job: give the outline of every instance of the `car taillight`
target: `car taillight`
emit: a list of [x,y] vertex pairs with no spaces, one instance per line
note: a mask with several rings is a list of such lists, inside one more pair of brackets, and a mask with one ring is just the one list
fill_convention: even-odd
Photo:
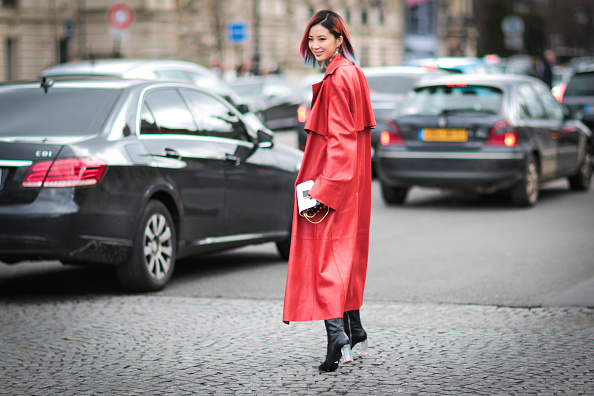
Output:
[[307,119],[307,116],[308,110],[306,106],[299,106],[297,110],[297,116],[298,122],[303,123],[305,123]]
[[516,146],[518,142],[517,132],[514,126],[508,121],[501,121],[494,125],[490,132],[490,135],[485,144],[492,145],[501,145],[505,146],[510,147]]
[[385,130],[381,132],[380,137],[380,141],[381,145],[403,145],[404,143],[402,136],[398,127],[396,123],[391,121],[387,123],[391,126],[390,130]]
[[552,89],[553,96],[554,96],[559,103],[561,103],[563,102],[563,98],[566,87],[566,84],[562,83]]
[[66,158],[53,161],[44,161],[33,164],[27,171],[22,182],[22,187],[66,187],[89,186],[98,184],[107,168],[107,164],[99,159],[93,158]]

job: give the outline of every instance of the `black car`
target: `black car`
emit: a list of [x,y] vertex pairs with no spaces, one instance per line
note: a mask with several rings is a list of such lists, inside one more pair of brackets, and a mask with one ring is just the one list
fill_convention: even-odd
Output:
[[557,102],[546,85],[533,77],[508,75],[459,75],[439,77],[414,89],[402,104],[398,113],[383,129],[381,139],[381,147],[377,156],[377,168],[384,200],[389,204],[402,204],[409,189],[415,186],[472,190],[487,194],[507,190],[515,204],[529,207],[537,202],[540,182],[567,177],[572,190],[589,190],[592,170],[591,132],[582,122],[568,117],[562,105]]
[[248,103],[249,107],[259,117],[266,127],[274,130],[285,129],[294,129],[297,125],[297,110],[302,101],[301,95],[297,88],[290,81],[283,77],[278,75],[269,75],[265,76],[254,76],[242,77],[229,84],[239,97]]
[[594,129],[594,65],[589,65],[577,69],[568,82],[562,96],[562,102],[572,113],[581,118],[583,123],[587,125],[591,130]]
[[11,264],[22,261],[56,259],[66,263],[114,265],[120,282],[127,290],[148,291],[163,288],[170,278],[177,258],[253,244],[275,242],[281,255],[288,259],[295,181],[302,157],[301,151],[274,143],[273,134],[267,129],[257,130],[244,121],[243,115],[223,99],[187,83],[129,80],[91,81],[46,81],[0,85],[0,247],[0,261]]

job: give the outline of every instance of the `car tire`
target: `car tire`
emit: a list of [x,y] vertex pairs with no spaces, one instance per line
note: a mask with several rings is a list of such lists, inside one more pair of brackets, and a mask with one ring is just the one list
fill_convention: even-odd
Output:
[[534,156],[530,154],[525,165],[524,176],[522,180],[511,192],[511,198],[514,205],[524,207],[534,206],[538,200],[540,184],[539,183],[539,177],[538,166]]
[[121,285],[128,291],[141,292],[157,291],[161,289],[167,284],[171,277],[174,269],[177,250],[177,244],[175,227],[171,215],[167,209],[160,201],[151,200],[144,210],[134,236],[131,256],[127,262],[117,268],[117,275]]
[[568,178],[570,189],[574,191],[585,191],[589,190],[591,182],[592,174],[592,152],[586,152],[583,159],[582,163],[577,173],[569,177]]
[[381,181],[381,188],[382,196],[385,202],[389,205],[401,205],[405,202],[407,194],[409,190],[409,187],[393,187],[388,185]]

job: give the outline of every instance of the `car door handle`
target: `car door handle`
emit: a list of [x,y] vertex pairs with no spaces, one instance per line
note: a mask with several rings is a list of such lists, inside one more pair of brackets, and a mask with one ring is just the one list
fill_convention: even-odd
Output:
[[232,154],[226,153],[225,156],[225,160],[235,162],[235,165],[239,165],[240,163],[240,158]]
[[175,150],[170,148],[166,148],[164,149],[165,153],[165,156],[169,158],[181,159],[181,155]]

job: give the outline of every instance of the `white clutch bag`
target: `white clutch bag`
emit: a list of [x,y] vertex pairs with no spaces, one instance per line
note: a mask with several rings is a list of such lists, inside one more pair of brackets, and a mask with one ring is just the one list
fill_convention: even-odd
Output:
[[299,215],[303,215],[303,212],[316,206],[319,202],[315,199],[309,196],[309,191],[313,186],[316,180],[310,180],[297,184],[296,189],[296,194],[298,206]]

